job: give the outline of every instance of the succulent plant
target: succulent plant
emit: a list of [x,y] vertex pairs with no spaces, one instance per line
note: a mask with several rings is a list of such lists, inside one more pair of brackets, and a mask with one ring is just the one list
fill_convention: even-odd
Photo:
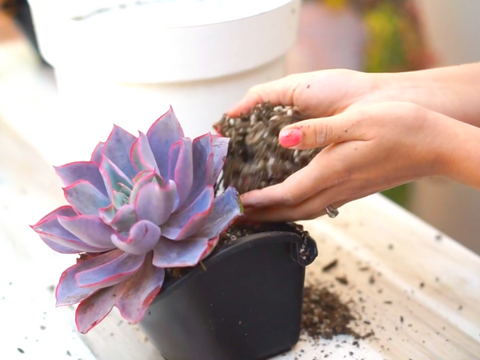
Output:
[[63,272],[56,290],[57,306],[79,304],[76,311],[76,322],[79,332],[86,333],[103,319],[115,305],[126,320],[136,324],[142,319],[149,305],[161,289],[165,275],[165,268],[172,268],[194,266],[211,253],[218,241],[219,235],[241,212],[237,191],[231,187],[215,198],[214,185],[222,169],[228,146],[228,139],[208,133],[193,140],[184,137],[182,128],[171,108],[152,125],[146,134],[140,132],[138,138],[115,125],[106,143],[100,143],[94,150],[90,161],[71,163],[54,168],[63,181],[65,198],[70,205],[60,207],[44,217],[32,227],[46,244],[55,251],[66,254],[80,253],[77,263]]

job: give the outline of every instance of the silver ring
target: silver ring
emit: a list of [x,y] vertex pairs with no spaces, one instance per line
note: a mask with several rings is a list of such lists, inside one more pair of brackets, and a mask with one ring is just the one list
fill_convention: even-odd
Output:
[[339,212],[337,209],[330,205],[325,208],[327,214],[330,218],[334,218],[338,216]]

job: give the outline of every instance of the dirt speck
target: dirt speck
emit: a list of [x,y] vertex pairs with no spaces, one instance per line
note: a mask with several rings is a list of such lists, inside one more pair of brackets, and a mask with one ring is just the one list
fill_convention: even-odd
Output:
[[338,261],[339,260],[335,259],[323,267],[322,270],[324,272],[328,272],[336,267],[337,267],[338,263]]

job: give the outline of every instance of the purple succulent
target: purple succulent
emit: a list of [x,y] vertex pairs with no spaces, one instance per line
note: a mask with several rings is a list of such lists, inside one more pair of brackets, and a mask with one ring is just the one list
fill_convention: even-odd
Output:
[[69,205],[60,207],[44,217],[32,227],[49,247],[58,252],[67,254],[82,253],[77,263],[63,272],[56,290],[57,306],[79,304],[76,313],[76,322],[79,332],[86,333],[97,324],[116,306],[126,320],[136,324],[142,319],[148,307],[160,290],[164,280],[165,268],[194,266],[209,254],[217,244],[219,235],[241,212],[237,192],[231,187],[218,197],[214,197],[214,185],[223,166],[228,146],[228,139],[207,133],[193,140],[185,137],[172,108],[152,125],[146,134],[140,132],[138,139],[118,126],[114,127],[107,141],[97,146],[89,162],[76,162],[54,168],[65,184],[64,193]]

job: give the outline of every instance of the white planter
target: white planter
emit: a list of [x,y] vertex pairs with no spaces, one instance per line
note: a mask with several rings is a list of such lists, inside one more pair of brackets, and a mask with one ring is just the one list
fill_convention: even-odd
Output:
[[[85,158],[94,144],[108,134],[113,122],[132,132],[146,129],[171,103],[189,137],[210,131],[212,124],[253,85],[285,76],[284,57],[296,41],[298,29],[301,0],[265,0],[261,1],[207,0],[200,2],[196,0],[150,0],[146,5],[116,8],[79,20],[79,16],[89,14],[92,10],[111,7],[112,2],[86,1],[72,1],[77,7],[64,0],[30,0],[40,48],[43,56],[54,68],[62,103],[66,112],[62,124],[48,123],[49,128],[69,129],[67,137],[62,140],[71,148],[68,154],[58,155],[59,159],[74,156]],[[173,5],[182,3],[182,8]]]

